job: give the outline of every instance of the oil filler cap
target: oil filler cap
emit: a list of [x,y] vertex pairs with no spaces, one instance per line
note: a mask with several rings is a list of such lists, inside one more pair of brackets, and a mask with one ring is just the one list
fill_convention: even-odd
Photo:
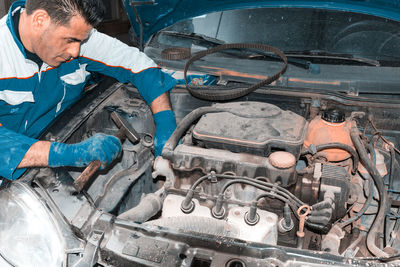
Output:
[[290,153],[285,151],[278,151],[270,154],[269,159],[269,161],[273,167],[281,169],[287,169],[292,167],[296,164],[296,160],[293,154]]
[[344,112],[341,111],[336,109],[332,109],[328,110],[325,110],[323,113],[321,118],[325,121],[332,123],[341,123],[345,121],[345,116]]

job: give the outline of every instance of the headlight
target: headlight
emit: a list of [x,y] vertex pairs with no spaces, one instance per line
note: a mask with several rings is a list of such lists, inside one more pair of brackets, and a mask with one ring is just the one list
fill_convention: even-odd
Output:
[[64,251],[63,240],[60,235],[54,220],[49,211],[37,198],[34,194],[22,185],[23,184],[15,183],[10,187],[0,192],[0,201],[1,205],[0,212],[0,248],[1,258],[13,266],[62,266]]

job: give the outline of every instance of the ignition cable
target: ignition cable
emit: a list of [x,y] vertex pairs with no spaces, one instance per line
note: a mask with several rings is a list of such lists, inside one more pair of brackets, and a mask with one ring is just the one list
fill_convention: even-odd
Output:
[[280,190],[274,190],[274,188],[269,188],[266,186],[261,185],[253,181],[243,180],[245,179],[236,178],[236,179],[227,183],[222,187],[220,195],[223,195],[226,190],[229,186],[233,184],[240,183],[251,185],[257,188],[268,192],[273,191],[276,193],[278,193],[283,197],[291,201],[296,205],[298,205],[299,202],[304,205],[304,203],[299,200],[300,199],[294,198],[294,199],[284,193],[279,191]]
[[300,206],[304,205],[305,203],[300,200],[290,192],[286,189],[275,184],[270,183],[266,182],[256,179],[243,176],[239,176],[221,175],[216,176],[218,177],[230,179],[234,178],[235,179],[242,179],[254,182],[260,185],[264,186],[271,187],[271,189],[275,191],[279,191],[283,193],[293,200]]
[[[301,201],[295,196],[287,190],[286,189],[274,184],[265,182],[252,178],[241,176],[226,175],[218,174],[214,174],[218,179],[219,178],[231,179],[235,179],[234,181],[241,179],[245,181],[251,182],[261,186],[265,188],[268,187],[271,187],[266,190],[277,192],[281,194],[285,198],[293,200],[297,206],[300,206],[305,204]],[[190,191],[194,191],[199,184],[208,179],[213,175],[213,174],[208,174],[206,175],[201,177],[191,186]],[[230,183],[233,181],[229,182]],[[223,192],[225,191],[224,189]]]
[[292,210],[294,215],[298,218],[296,211],[297,211],[298,207],[299,206],[294,206],[293,203],[290,202],[289,199],[286,199],[280,196],[279,197],[274,193],[264,193],[264,194],[257,196],[256,200],[255,202],[257,203],[263,198],[267,197],[276,198],[289,205]]

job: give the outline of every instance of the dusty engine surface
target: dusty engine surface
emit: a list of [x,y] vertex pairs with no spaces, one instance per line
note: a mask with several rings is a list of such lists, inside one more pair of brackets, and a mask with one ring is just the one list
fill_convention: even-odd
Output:
[[183,137],[178,144],[179,136],[172,137],[177,143],[167,143],[161,158],[157,158],[154,165],[155,173],[166,177],[169,182],[165,187],[167,195],[162,205],[161,217],[147,223],[209,234],[220,235],[273,245],[302,246],[305,226],[319,234],[328,232],[333,221],[345,215],[351,187],[349,170],[352,166],[349,154],[342,163],[317,160],[313,157],[321,147],[313,144],[312,138],[308,138],[311,143],[308,147],[303,146],[310,129],[306,119],[290,111],[286,111],[268,103],[250,102],[234,102],[225,104],[216,104],[211,107],[201,108],[186,116],[178,128]]
[[174,149],[173,156],[169,158],[173,168],[178,171],[187,171],[200,170],[203,174],[213,171],[219,174],[226,173],[254,178],[259,177],[268,177],[269,182],[276,182],[285,187],[292,185],[296,182],[295,171],[295,165],[300,153],[303,144],[308,123],[304,118],[290,111],[284,111],[273,105],[266,103],[252,102],[227,103],[213,106],[223,112],[206,114],[202,116],[192,131],[188,132],[184,139],[185,141]]
[[308,123],[304,118],[290,111],[285,111],[271,104],[258,102],[236,102],[224,104],[218,104],[214,106],[226,109],[226,112],[206,114],[205,113],[193,129],[193,138],[195,143],[206,148],[214,148],[227,150],[232,152],[245,153],[261,156],[268,156],[274,151],[286,151],[292,153],[297,159],[303,144]]

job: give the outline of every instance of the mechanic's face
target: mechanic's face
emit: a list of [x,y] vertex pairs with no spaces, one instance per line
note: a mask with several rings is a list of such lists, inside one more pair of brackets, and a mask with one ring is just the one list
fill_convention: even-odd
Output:
[[89,34],[93,27],[87,23],[79,14],[71,18],[69,24],[65,25],[58,25],[52,22],[49,23],[47,27],[44,28],[37,41],[34,48],[34,52],[46,63],[52,67],[56,67],[72,58],[76,58],[79,54],[80,46],[83,41],[88,38]]

